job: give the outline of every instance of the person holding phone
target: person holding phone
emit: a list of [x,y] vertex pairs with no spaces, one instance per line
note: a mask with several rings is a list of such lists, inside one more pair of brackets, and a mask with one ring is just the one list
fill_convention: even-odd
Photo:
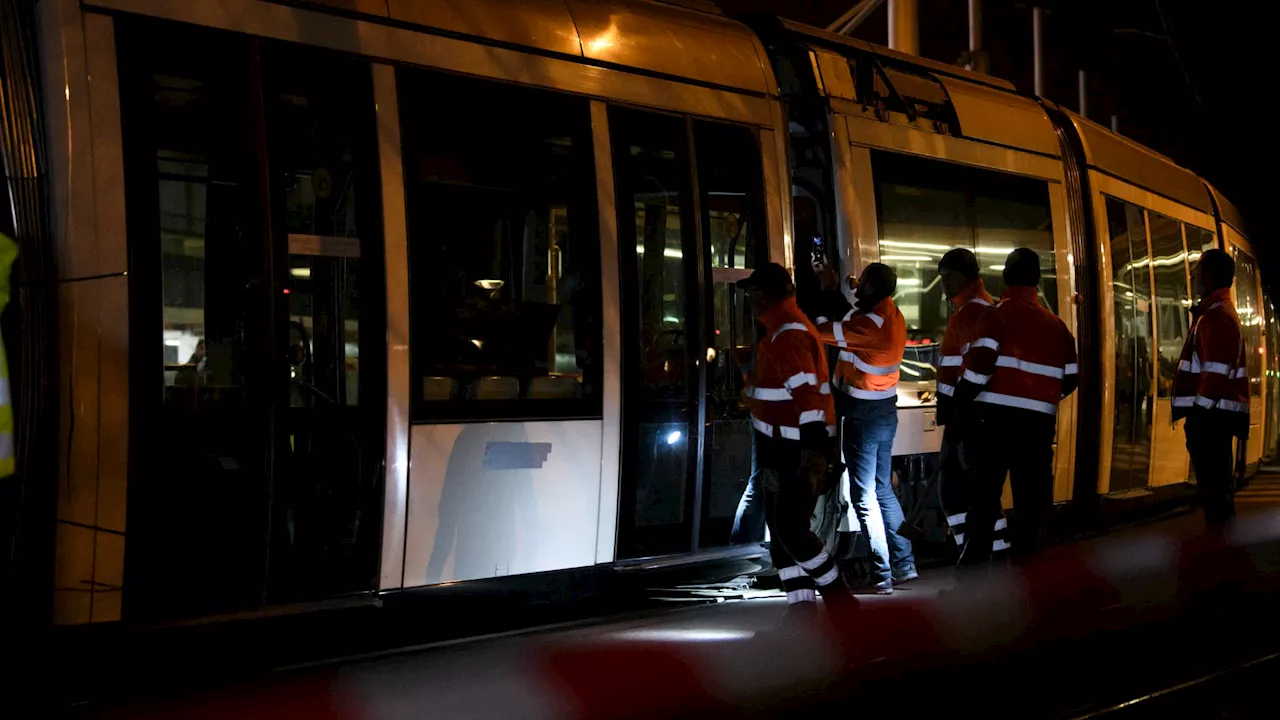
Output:
[[845,462],[849,469],[854,512],[871,546],[874,591],[878,594],[892,594],[895,583],[902,584],[918,577],[911,541],[897,532],[905,518],[892,484],[892,448],[897,428],[897,385],[907,337],[906,321],[892,298],[898,285],[895,270],[879,262],[868,265],[856,281],[851,275],[844,281],[853,295],[852,307],[834,292],[837,283],[835,270],[826,261],[825,257],[815,252],[814,269],[826,292],[829,316],[818,318],[817,330],[823,341],[840,349],[832,385],[843,427],[843,447]]

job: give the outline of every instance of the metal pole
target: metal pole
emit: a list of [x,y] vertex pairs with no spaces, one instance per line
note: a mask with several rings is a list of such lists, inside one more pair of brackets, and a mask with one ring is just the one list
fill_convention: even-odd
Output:
[[919,55],[917,0],[889,0],[889,34],[890,48],[905,53],[915,55]]
[[1086,71],[1082,69],[1078,71],[1079,114],[1083,117],[1087,117],[1087,94]]
[[968,0],[969,40],[969,53],[970,59],[968,65],[969,69],[981,72],[986,72],[985,63],[980,58],[982,51],[982,0]]
[[1043,97],[1043,72],[1042,49],[1042,8],[1037,6],[1033,8],[1033,53],[1034,91],[1035,95]]
[[885,0],[861,0],[838,18],[825,29],[843,35],[847,35],[859,26],[882,4]]
[[1113,114],[1111,117],[1111,131],[1114,133],[1119,134],[1119,122],[1118,115]]

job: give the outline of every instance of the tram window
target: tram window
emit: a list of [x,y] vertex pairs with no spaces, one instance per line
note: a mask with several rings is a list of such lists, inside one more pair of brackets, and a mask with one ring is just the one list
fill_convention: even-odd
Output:
[[[273,92],[276,123],[271,137],[272,163],[282,185],[289,265],[290,347],[298,348],[292,369],[291,404],[296,407],[330,403],[352,406],[359,404],[361,381],[360,364],[362,344],[371,369],[378,371],[381,340],[376,325],[361,343],[362,290],[376,298],[382,293],[379,219],[361,217],[357,200],[369,192],[357,179],[377,176],[366,117],[350,107],[364,107],[363,87],[368,84],[368,66],[337,61],[319,53],[281,53],[278,57]],[[377,319],[386,312],[381,302],[362,312]]]
[[1183,244],[1182,227],[1177,221],[1158,213],[1147,211],[1151,238],[1152,256],[1151,263],[1155,278],[1155,306],[1157,327],[1158,397],[1165,398],[1171,395],[1172,384],[1182,348],[1189,331],[1191,300],[1187,285],[1187,254]]
[[1217,247],[1217,237],[1215,233],[1209,230],[1189,225],[1186,225],[1186,243],[1189,254],[1189,260],[1193,262],[1197,260],[1202,252],[1212,248]]
[[973,204],[975,219],[976,248],[986,289],[997,298],[1004,292],[1003,270],[1006,257],[1014,248],[1025,247],[1034,250],[1039,254],[1042,275],[1040,294],[1042,302],[1052,311],[1057,312],[1057,272],[1055,264],[1051,210],[1047,182],[992,172],[974,170],[973,175]]
[[894,268],[898,276],[898,288],[895,298],[908,327],[908,352],[903,365],[903,381],[933,381],[936,376],[930,354],[916,348],[931,348],[941,342],[949,312],[937,271],[937,264],[943,254],[954,247],[973,247],[973,232],[967,200],[967,176],[962,166],[885,153],[872,152],[873,171],[876,182],[877,214],[879,220],[881,261]]
[[398,77],[406,177],[411,295],[411,355],[415,382],[414,421],[599,416],[600,272],[589,106],[586,100],[543,91],[416,70],[400,70]]
[[937,275],[937,264],[943,254],[956,247],[970,248],[977,254],[988,291],[998,297],[1003,289],[1002,269],[1005,258],[1015,247],[1030,247],[1040,254],[1043,272],[1041,298],[1050,309],[1057,311],[1057,287],[1051,210],[1046,182],[937,161],[873,150],[872,163],[875,178],[881,261],[896,269],[899,280],[895,299],[908,325],[908,346],[903,366],[904,382],[933,382],[936,347],[944,333],[950,310]]
[[1260,397],[1262,389],[1262,309],[1258,293],[1256,263],[1250,255],[1237,247],[1234,252],[1236,264],[1235,289],[1236,306],[1243,331],[1251,397]]

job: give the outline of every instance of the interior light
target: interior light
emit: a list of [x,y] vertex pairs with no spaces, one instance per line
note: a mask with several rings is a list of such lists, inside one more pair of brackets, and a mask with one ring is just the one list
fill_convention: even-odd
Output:
[[294,277],[301,278],[311,278],[311,267],[295,267],[290,270],[290,274]]
[[678,430],[669,433],[666,438],[667,445],[673,445],[680,441],[682,437],[682,432]]
[[503,280],[497,279],[480,279],[473,282],[476,286],[488,291],[491,291],[499,289],[503,287],[505,283]]
[[483,349],[484,342],[479,339],[473,339],[469,341],[478,349]]
[[709,363],[714,361],[717,355],[715,348],[709,347],[707,348],[706,357],[708,363]]

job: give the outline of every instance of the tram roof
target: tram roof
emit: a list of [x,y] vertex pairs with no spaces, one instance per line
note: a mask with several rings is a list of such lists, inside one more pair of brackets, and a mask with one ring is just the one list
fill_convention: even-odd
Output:
[[1072,122],[1082,142],[1087,164],[1091,167],[1209,214],[1213,212],[1207,187],[1196,174],[1178,165],[1170,159],[1069,110],[1062,110]]
[[1246,230],[1242,215],[1236,206],[1211,184],[1205,180],[1205,184],[1213,198],[1218,210],[1220,220],[1234,229],[1246,239],[1250,236]]
[[380,17],[404,25],[559,55],[575,56],[601,63],[752,93],[777,94],[762,44],[746,26],[724,17],[712,3],[695,0],[592,0],[398,0],[312,0],[309,4],[325,6],[345,12]]

